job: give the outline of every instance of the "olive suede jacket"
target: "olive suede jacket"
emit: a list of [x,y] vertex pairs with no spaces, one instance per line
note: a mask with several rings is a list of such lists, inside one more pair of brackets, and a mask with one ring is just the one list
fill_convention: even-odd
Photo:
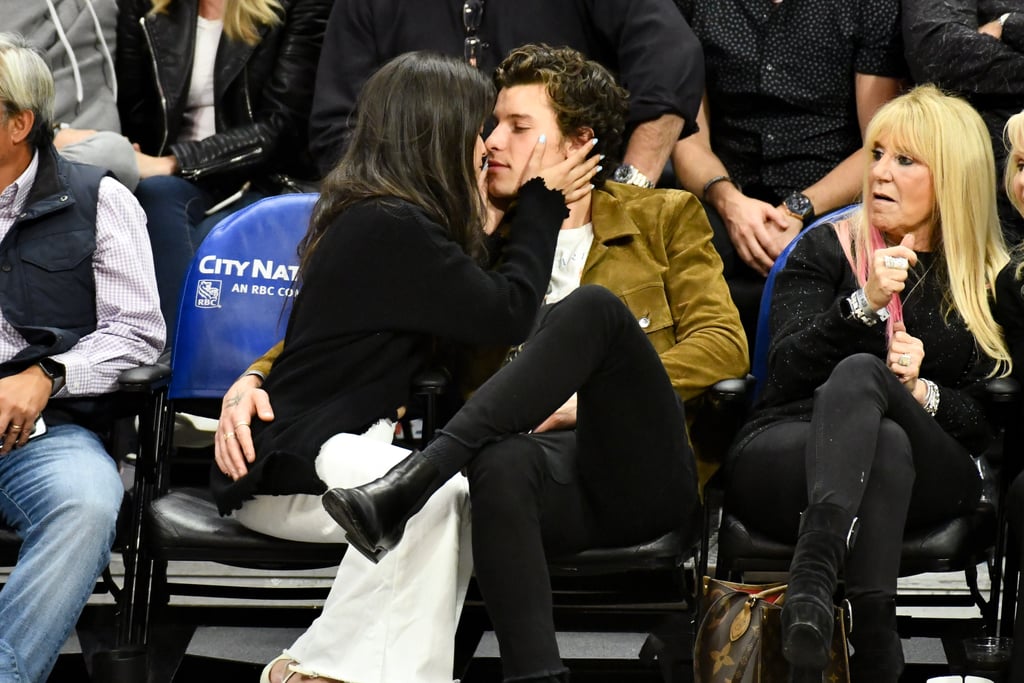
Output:
[[[592,195],[594,240],[582,273],[581,284],[599,284],[613,292],[629,307],[659,354],[678,395],[694,409],[696,399],[718,380],[744,376],[748,370],[748,343],[722,273],[722,262],[711,242],[712,232],[701,203],[691,193],[673,190],[648,190],[609,181]],[[473,380],[482,381],[494,370],[505,349],[474,358]],[[279,343],[251,366],[248,371],[266,375],[283,346]],[[714,470],[702,467],[702,482]],[[693,419],[696,410],[690,409],[687,418]]]

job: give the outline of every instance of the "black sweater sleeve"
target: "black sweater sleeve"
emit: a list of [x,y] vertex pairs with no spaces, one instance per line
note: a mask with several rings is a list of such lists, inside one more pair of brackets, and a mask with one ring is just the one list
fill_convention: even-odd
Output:
[[324,235],[303,285],[304,306],[332,306],[331,293],[341,291],[356,292],[358,296],[347,300],[357,309],[350,312],[354,319],[346,326],[349,333],[369,333],[386,330],[420,333],[469,344],[517,344],[529,334],[549,279],[558,231],[567,212],[562,194],[545,188],[541,180],[535,179],[522,186],[500,266],[486,270],[447,235],[445,229],[411,204],[386,199],[347,210]]
[[1013,376],[1024,381],[1024,284],[1015,275],[1021,263],[1015,259],[1005,266],[997,277],[995,290],[996,298],[994,311],[997,320],[1001,326],[1013,361]]
[[845,319],[840,313],[840,300],[850,295],[858,286],[831,225],[823,225],[804,235],[789,256],[785,266],[777,275],[770,316],[769,376],[771,385],[785,401],[808,397],[827,379],[838,362],[856,352],[870,352],[878,355],[885,350],[884,325],[869,327],[858,321]]
[[[907,58],[913,78],[918,82],[930,82],[966,95],[995,96],[1019,96],[1024,94],[1024,55],[1011,44],[978,32],[978,10],[975,0],[903,0],[903,33]],[[1018,28],[1017,21],[1024,22],[1024,17],[1011,17],[1007,38],[1013,38]]]

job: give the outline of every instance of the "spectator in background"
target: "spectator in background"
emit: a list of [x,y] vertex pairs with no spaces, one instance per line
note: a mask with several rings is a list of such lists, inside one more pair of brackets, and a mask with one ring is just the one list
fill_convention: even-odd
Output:
[[301,189],[296,179],[315,178],[306,138],[316,64],[331,1],[322,0],[127,0],[121,7],[118,27],[117,72],[121,83],[119,102],[124,133],[139,146],[140,183],[136,194],[147,213],[163,313],[172,339],[180,289],[195,247],[220,219],[265,195]]
[[899,0],[676,0],[705,51],[707,89],[697,122],[700,132],[677,143],[672,160],[682,186],[702,199],[716,234],[716,243],[748,334],[752,335],[763,278],[780,252],[813,217],[853,202],[859,193],[862,169],[859,155],[863,132],[876,109],[898,93],[904,69],[898,19]]
[[34,46],[42,51],[54,77],[56,94],[54,120],[59,127],[53,143],[65,158],[109,169],[121,182],[134,191],[139,179],[136,155],[129,141],[122,136],[117,105],[117,84],[114,61],[115,37],[118,8],[116,0],[21,0],[16,3],[6,3],[4,9],[5,29],[22,34]]
[[675,140],[696,130],[695,122],[703,85],[703,59],[698,41],[670,0],[609,0],[489,2],[485,0],[335,0],[319,67],[310,132],[313,152],[321,174],[326,174],[339,160],[350,136],[356,97],[369,75],[392,57],[411,50],[431,50],[462,57],[489,74],[511,50],[528,42],[573,47],[611,70],[631,95],[626,147],[622,156],[623,164],[614,180],[651,187],[662,173]]
[[107,455],[98,435],[110,428],[110,406],[103,396],[114,391],[120,370],[155,360],[164,341],[143,211],[127,189],[95,167],[71,163],[57,154],[51,143],[54,88],[51,74],[43,60],[21,37],[0,33],[0,219],[0,255],[6,265],[0,303],[0,521],[14,529],[23,541],[17,563],[0,593],[0,681],[43,683],[102,572],[108,565],[123,488],[115,461]]
[[[903,33],[911,75],[917,82],[930,82],[964,97],[979,111],[989,130],[993,145],[998,172],[1002,173],[1008,153],[1003,142],[1003,129],[1009,117],[1024,108],[1024,5],[1018,0],[903,0]],[[1006,195],[999,193],[999,211],[1005,239],[1011,245],[1020,244],[1024,238],[1024,218],[1014,209]]]
[[[1007,265],[1000,273],[996,281],[996,319],[1001,324],[1013,361],[1013,375],[1020,381],[1024,381],[1024,286],[1024,253],[1018,248]],[[1024,110],[1009,118],[1004,131],[1009,152],[1004,177],[1006,194],[1011,206],[1024,217]],[[1024,474],[1018,474],[1011,485],[1006,498],[1006,507],[1011,536],[1016,542],[1010,545],[1024,555]],[[1009,680],[1014,681],[1024,680],[1024,639],[1018,636],[1014,641]],[[1024,623],[1024,592],[1018,584],[1015,620],[1018,627]]]

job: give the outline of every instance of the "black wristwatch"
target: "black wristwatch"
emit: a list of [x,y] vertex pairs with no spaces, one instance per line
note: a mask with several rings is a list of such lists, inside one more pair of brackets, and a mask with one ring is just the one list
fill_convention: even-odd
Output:
[[65,376],[66,372],[65,367],[60,363],[50,358],[43,358],[38,364],[41,370],[50,378],[52,385],[51,396],[55,395],[64,387],[66,380]]
[[795,218],[802,221],[806,227],[814,214],[813,204],[807,196],[800,192],[793,192],[785,198],[783,205],[788,213]]

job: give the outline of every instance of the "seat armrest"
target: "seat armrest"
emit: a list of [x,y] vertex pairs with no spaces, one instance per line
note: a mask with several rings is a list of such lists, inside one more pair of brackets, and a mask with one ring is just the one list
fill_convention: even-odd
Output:
[[743,423],[747,412],[748,395],[753,385],[753,377],[749,375],[745,378],[732,378],[719,381],[707,389],[701,402],[688,408],[696,408],[689,430],[691,442],[700,455],[701,460],[722,462],[735,435]]
[[412,384],[413,392],[417,394],[432,395],[439,395],[446,390],[451,381],[449,373],[444,368],[431,368],[422,371],[413,377]]
[[127,392],[147,392],[164,387],[168,384],[171,374],[170,364],[158,362],[151,365],[145,365],[127,369],[121,372],[118,379],[120,390]]
[[753,377],[749,375],[747,377],[741,378],[731,378],[718,381],[708,390],[708,397],[714,402],[729,402],[737,400],[745,400],[751,385]]
[[988,399],[994,403],[1008,403],[1020,400],[1021,394],[1021,387],[1020,382],[1011,377],[1002,377],[988,380],[986,383],[986,392]]

